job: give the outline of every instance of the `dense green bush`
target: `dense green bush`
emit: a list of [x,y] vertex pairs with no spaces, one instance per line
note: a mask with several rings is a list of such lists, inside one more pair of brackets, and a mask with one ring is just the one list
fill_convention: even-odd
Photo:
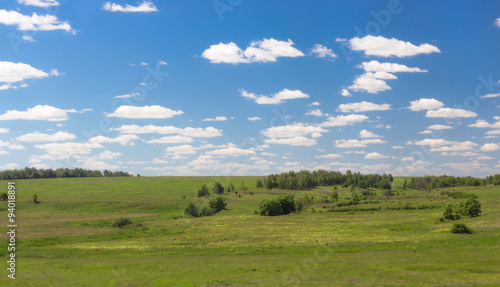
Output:
[[304,208],[305,204],[304,203],[304,199],[300,200],[296,200],[293,195],[282,195],[272,199],[268,199],[261,201],[259,208],[261,215],[266,216],[274,216],[288,214],[293,212],[300,211]]
[[215,198],[209,201],[209,207],[216,211],[214,212],[217,213],[224,209],[227,205],[225,198],[221,197],[223,196],[219,196]]
[[200,197],[209,196],[210,194],[207,186],[206,185],[205,183],[199,190],[198,189],[197,196]]
[[444,211],[443,214],[444,219],[449,220],[457,220],[461,217],[459,213],[454,212],[453,203],[452,205],[451,203],[446,206]]
[[474,231],[470,229],[463,223],[456,223],[452,226],[451,231],[452,233],[465,234],[472,234],[473,232]]
[[187,217],[198,217],[199,215],[199,207],[196,206],[195,203],[192,202],[185,207],[184,211],[184,215]]
[[224,188],[220,182],[215,182],[213,186],[213,190],[215,194],[223,194],[224,192]]
[[118,218],[113,222],[112,227],[121,227],[125,226],[133,224],[132,223],[132,221],[128,218]]
[[265,216],[274,216],[283,215],[283,210],[280,203],[275,199],[266,199],[262,201],[261,200],[259,207],[259,209],[260,215]]
[[458,209],[459,213],[464,216],[475,217],[479,216],[481,212],[481,205],[477,199],[473,198],[469,198],[464,200],[459,204]]
[[3,192],[5,193],[0,194],[0,200],[3,201],[7,201],[8,197],[7,193]]
[[203,206],[199,211],[198,217],[199,216],[210,216],[216,214],[217,212],[216,210],[209,206]]

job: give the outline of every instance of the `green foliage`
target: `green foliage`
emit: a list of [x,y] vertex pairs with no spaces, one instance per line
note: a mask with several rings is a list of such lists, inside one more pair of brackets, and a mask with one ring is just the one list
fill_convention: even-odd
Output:
[[264,187],[264,186],[261,180],[259,179],[257,179],[256,184],[256,188],[261,189]]
[[128,218],[122,218],[120,217],[113,222],[112,227],[122,227],[133,224],[132,223],[132,221]]
[[394,194],[392,190],[385,190],[383,194],[385,196],[389,197],[394,196]]
[[452,233],[463,234],[472,234],[473,232],[474,231],[470,229],[463,223],[456,223],[452,226],[451,231]]
[[223,194],[224,192],[224,188],[220,182],[215,182],[213,186],[213,190],[215,194]]
[[430,190],[438,188],[454,187],[463,186],[480,186],[486,184],[486,181],[483,179],[472,178],[471,176],[465,177],[456,177],[444,175],[442,176],[435,176],[415,177],[411,178],[407,188],[411,189]]
[[224,209],[227,205],[225,198],[221,196],[219,196],[209,201],[209,204],[210,208],[214,209],[216,213],[217,213]]
[[467,193],[459,191],[455,191],[449,192],[451,191],[444,191],[446,192],[441,192],[441,194],[446,195],[455,199],[462,198],[478,198],[477,195],[476,195],[472,193]]
[[245,191],[249,189],[245,186],[243,180],[241,183],[240,189],[241,191]]
[[7,201],[8,197],[7,193],[3,192],[5,193],[0,194],[0,200],[3,201]]
[[275,199],[266,199],[262,201],[261,200],[259,207],[259,209],[260,215],[265,216],[274,216],[283,215],[283,210],[280,203]]
[[453,204],[449,203],[450,204],[447,204],[443,213],[443,218],[447,220],[457,220],[461,217],[459,213],[455,212],[454,211]]
[[35,195],[34,193],[33,198],[34,203],[38,203],[38,197],[36,193]]
[[217,212],[216,210],[209,206],[203,206],[199,211],[198,216],[210,216],[216,214]]
[[330,194],[330,196],[333,201],[337,201],[339,199],[339,195],[337,189],[336,191],[336,187],[334,191],[334,192]]
[[198,189],[197,196],[200,197],[209,196],[210,194],[207,186],[206,185],[205,183],[199,190]]
[[58,178],[81,177],[128,177],[133,176],[127,172],[119,171],[114,172],[106,170],[102,172],[99,170],[88,170],[79,168],[71,169],[67,168],[49,169],[38,169],[34,167],[29,168],[27,167],[23,169],[5,170],[0,172],[0,180],[25,179],[52,178]]
[[473,198],[469,198],[464,200],[459,204],[458,209],[459,213],[464,216],[475,217],[479,216],[481,213],[481,205],[477,199]]
[[199,207],[197,207],[195,203],[192,202],[185,207],[184,211],[184,215],[187,217],[198,217],[199,215]]

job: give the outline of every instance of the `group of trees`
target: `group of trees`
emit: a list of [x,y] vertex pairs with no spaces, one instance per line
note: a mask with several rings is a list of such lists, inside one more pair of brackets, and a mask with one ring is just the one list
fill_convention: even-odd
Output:
[[491,175],[486,178],[486,182],[487,184],[500,185],[500,174],[494,174],[496,175]]
[[272,199],[266,199],[260,202],[259,211],[260,215],[265,216],[275,216],[287,214],[298,211],[301,211],[303,207],[302,201],[295,199],[293,195],[282,195]]
[[[414,177],[410,178],[410,181],[405,180],[404,189],[410,189],[429,190],[438,188],[470,186],[479,186],[487,184],[487,180],[483,179],[474,178],[470,176],[464,177],[457,177],[444,175],[442,176],[434,176]],[[500,181],[500,175],[499,177]]]
[[[234,185],[232,183],[226,184],[225,188],[221,183],[217,181],[218,182],[214,182],[212,190],[214,194],[223,194],[225,190],[229,193],[235,191]],[[210,196],[210,193],[208,188],[206,184],[202,184],[204,185],[198,190],[197,195],[199,197]]]
[[477,199],[473,197],[466,198],[457,205],[449,204],[445,207],[443,214],[443,218],[446,220],[457,220],[463,217],[478,217],[481,213],[481,204]]
[[349,170],[344,174],[338,171],[330,171],[320,170],[311,172],[306,170],[298,172],[291,171],[287,173],[276,174],[272,174],[266,177],[261,180],[257,180],[256,185],[257,188],[265,188],[269,190],[274,189],[303,190],[310,189],[318,186],[341,185],[344,187],[356,187],[364,189],[370,188],[391,189],[393,178],[391,174],[385,174],[381,175],[377,174],[369,174],[353,173]]
[[128,177],[132,175],[127,172],[119,171],[113,171],[105,170],[101,172],[100,170],[89,170],[78,168],[71,169],[67,168],[47,169],[38,169],[34,167],[29,168],[27,167],[23,169],[19,169],[9,170],[0,171],[0,180],[28,179],[47,178],[58,178],[81,177]]
[[213,215],[221,211],[226,208],[227,204],[225,198],[221,197],[223,196],[218,196],[209,201],[208,205],[202,206],[201,207],[192,202],[185,207],[184,212],[185,216],[188,217],[197,217],[208,216]]

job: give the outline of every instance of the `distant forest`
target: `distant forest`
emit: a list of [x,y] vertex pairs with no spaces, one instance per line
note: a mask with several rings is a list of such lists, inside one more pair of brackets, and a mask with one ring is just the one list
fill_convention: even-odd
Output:
[[67,168],[47,169],[38,169],[34,167],[29,168],[27,167],[24,169],[20,169],[8,170],[0,171],[0,180],[28,179],[47,178],[61,178],[84,177],[127,177],[134,176],[127,172],[119,171],[112,171],[106,170],[102,171],[98,170],[89,170],[78,168],[71,169]]

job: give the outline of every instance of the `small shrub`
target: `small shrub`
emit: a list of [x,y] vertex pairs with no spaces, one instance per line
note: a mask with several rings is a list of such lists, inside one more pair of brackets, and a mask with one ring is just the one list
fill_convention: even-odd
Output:
[[132,224],[132,221],[128,218],[118,218],[113,222],[112,227],[122,227],[127,226]]
[[446,206],[444,211],[443,214],[444,219],[449,220],[456,220],[460,219],[460,214],[455,212],[454,213],[453,206],[451,203]]
[[3,192],[5,193],[0,194],[0,200],[3,201],[7,201],[8,197],[7,193]]
[[276,216],[281,215],[283,214],[283,210],[280,203],[275,199],[266,199],[262,201],[261,202],[259,206],[260,215],[265,216]]
[[199,190],[198,189],[197,196],[200,197],[209,196],[210,194],[207,186],[206,185],[205,183]]
[[203,206],[199,211],[198,217],[199,216],[209,216],[213,215],[217,213],[216,210],[209,206]]
[[221,196],[219,196],[215,198],[211,200],[210,200],[209,204],[210,208],[212,208],[217,213],[224,209],[227,205],[226,201],[224,200],[226,199]]
[[223,194],[224,192],[224,188],[220,182],[215,182],[213,186],[213,190],[215,194]]
[[185,207],[184,212],[185,216],[188,217],[198,217],[199,215],[199,207],[198,207],[192,202],[187,206]]
[[467,227],[464,223],[456,223],[452,226],[451,231],[452,233],[463,234],[472,234],[473,232],[472,230]]
[[297,199],[294,201],[295,209],[297,212],[301,212],[303,210],[304,206],[301,200],[297,200]]
[[38,198],[37,194],[34,194],[33,196],[33,200],[35,204],[38,203]]

